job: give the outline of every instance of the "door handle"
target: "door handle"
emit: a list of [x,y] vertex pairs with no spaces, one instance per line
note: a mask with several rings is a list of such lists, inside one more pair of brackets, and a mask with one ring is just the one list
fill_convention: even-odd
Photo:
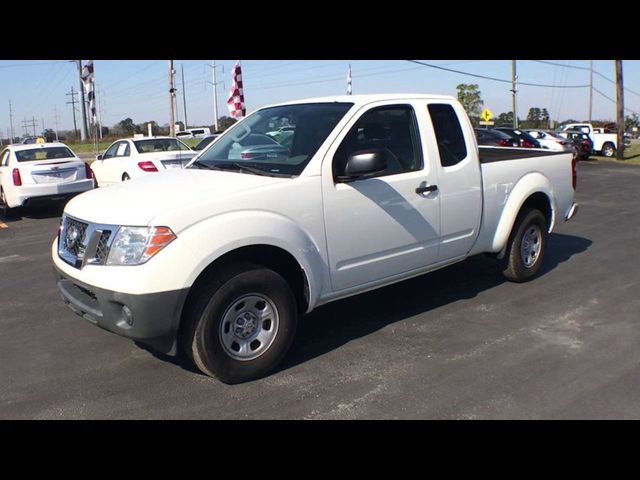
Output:
[[415,188],[417,189],[415,190],[417,194],[421,194],[433,192],[437,191],[438,189],[437,185],[429,185],[427,186]]

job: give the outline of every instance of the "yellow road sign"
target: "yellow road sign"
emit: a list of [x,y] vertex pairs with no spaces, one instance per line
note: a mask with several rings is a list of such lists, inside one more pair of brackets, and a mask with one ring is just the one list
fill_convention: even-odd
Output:
[[481,114],[480,116],[483,121],[488,122],[492,117],[492,112],[488,109],[484,109]]

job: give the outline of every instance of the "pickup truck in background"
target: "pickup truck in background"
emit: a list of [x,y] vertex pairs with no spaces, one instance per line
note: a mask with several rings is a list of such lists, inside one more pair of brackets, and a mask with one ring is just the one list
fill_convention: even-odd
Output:
[[[459,102],[450,97],[418,94],[342,96],[298,101],[261,108],[233,126],[182,169],[163,172],[83,194],[68,203],[51,250],[57,283],[64,302],[76,313],[100,327],[148,345],[170,355],[182,349],[202,372],[230,384],[248,381],[265,375],[279,363],[292,343],[299,317],[321,305],[420,275],[483,253],[495,256],[505,277],[516,282],[528,281],[537,274],[543,262],[549,232],[575,214],[576,165],[571,153],[529,148],[478,147],[471,122]],[[275,145],[267,134],[270,125],[285,120],[296,127],[285,145]]]
[[[562,126],[559,131],[561,134],[569,130],[577,130],[588,134],[593,143],[593,149],[594,153],[611,158],[615,156],[617,151],[617,133],[606,132],[606,129],[593,127],[591,123],[573,123]],[[625,145],[627,145],[626,140],[625,141]]]

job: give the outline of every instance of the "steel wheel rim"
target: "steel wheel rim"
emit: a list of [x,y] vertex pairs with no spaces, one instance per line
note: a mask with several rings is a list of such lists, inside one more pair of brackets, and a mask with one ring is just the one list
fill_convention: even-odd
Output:
[[219,331],[220,342],[227,355],[236,360],[243,361],[253,360],[264,354],[272,345],[277,335],[279,327],[279,314],[274,302],[268,297],[262,294],[250,293],[234,300],[226,310],[221,321]]
[[542,233],[540,228],[538,225],[532,224],[527,227],[523,236],[520,249],[521,259],[526,268],[531,268],[536,262],[538,260],[541,249],[542,241]]

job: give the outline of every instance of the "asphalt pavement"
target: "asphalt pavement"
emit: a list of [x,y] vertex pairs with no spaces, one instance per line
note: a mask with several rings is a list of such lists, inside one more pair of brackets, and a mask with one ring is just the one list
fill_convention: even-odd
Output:
[[640,418],[640,262],[637,255],[640,238],[640,167],[603,162],[580,162],[577,199],[582,206],[573,221],[562,224],[550,238],[542,276],[524,285],[503,281],[493,260],[482,255],[428,275],[321,307],[303,319],[294,346],[279,369],[267,378],[232,387],[200,374],[185,361],[155,354],[126,339],[96,328],[67,309],[61,302],[53,278],[49,247],[57,231],[60,209],[33,210],[16,220],[0,222],[0,419],[519,419]]

